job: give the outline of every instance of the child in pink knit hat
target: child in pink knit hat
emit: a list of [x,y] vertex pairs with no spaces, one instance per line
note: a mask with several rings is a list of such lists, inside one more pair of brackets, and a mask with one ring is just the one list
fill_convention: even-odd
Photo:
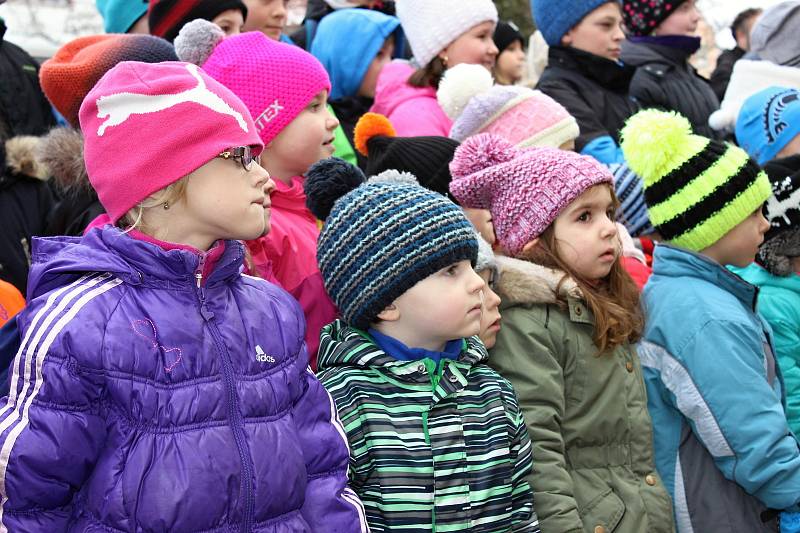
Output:
[[496,289],[503,302],[503,325],[488,363],[511,381],[520,399],[533,446],[534,468],[529,478],[543,531],[613,530],[633,533],[642,531],[670,533],[674,530],[670,497],[655,472],[651,430],[640,365],[632,344],[641,336],[643,325],[638,289],[620,263],[621,246],[614,219],[617,204],[610,172],[594,158],[552,148],[516,149],[506,140],[488,133],[470,137],[457,149],[451,165],[451,193],[464,207],[490,209],[498,242],[509,257],[499,257],[500,280]]
[[254,273],[280,285],[299,301],[307,320],[306,337],[312,368],[316,368],[316,358],[321,328],[338,317],[336,309],[325,291],[316,261],[316,243],[319,231],[316,219],[307,208],[303,189],[304,175],[311,165],[333,154],[334,131],[339,123],[326,106],[331,86],[328,74],[316,58],[300,48],[270,39],[260,32],[250,32],[226,38],[218,28],[206,21],[196,20],[184,27],[176,41],[176,51],[181,58],[202,66],[205,71],[240,97],[253,116],[258,133],[265,146],[262,158],[264,167],[276,182],[276,188],[272,195],[272,229],[266,236],[246,242],[254,265]]
[[27,307],[16,317],[23,342],[9,371],[10,391],[0,412],[0,496],[0,517],[4,531],[335,531],[362,533],[367,530],[363,507],[348,485],[349,450],[331,398],[309,368],[302,334],[305,322],[297,304],[279,287],[241,274],[244,251],[240,240],[257,238],[269,230],[269,194],[275,185],[258,161],[263,145],[247,107],[233,93],[193,64],[121,62],[104,74],[84,99],[78,114],[84,138],[86,171],[112,223],[90,231],[83,237],[34,238]]

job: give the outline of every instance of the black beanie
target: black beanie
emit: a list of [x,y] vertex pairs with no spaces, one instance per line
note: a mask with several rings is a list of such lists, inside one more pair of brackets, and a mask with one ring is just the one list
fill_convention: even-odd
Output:
[[396,137],[395,131],[386,117],[375,113],[367,113],[359,119],[354,131],[354,143],[358,151],[367,158],[366,171],[367,176],[374,176],[386,170],[392,169],[413,174],[422,186],[452,199],[449,192],[449,185],[452,178],[449,167],[459,143],[449,138],[440,136]]
[[524,50],[525,44],[524,39],[518,27],[512,21],[499,21],[496,27],[493,38],[495,44],[498,49],[498,56],[515,41],[519,41]]
[[757,255],[757,261],[773,275],[785,277],[793,273],[792,258],[800,256],[800,207],[796,199],[800,189],[800,155],[770,161],[763,168],[769,177],[772,188],[772,195],[765,204],[764,214],[770,226]]
[[164,38],[170,42],[174,41],[182,27],[187,23],[196,19],[203,19],[211,21],[222,12],[233,9],[241,11],[243,18],[247,19],[247,9],[242,0],[151,0],[148,12],[148,18],[150,34]]

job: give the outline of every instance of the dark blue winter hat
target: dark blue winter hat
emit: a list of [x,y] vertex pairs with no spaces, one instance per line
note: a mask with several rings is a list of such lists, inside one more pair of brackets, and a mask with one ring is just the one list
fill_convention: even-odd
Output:
[[[411,174],[389,170],[355,187],[334,202],[318,239],[317,258],[326,290],[348,324],[360,329],[367,329],[384,309],[418,282],[441,269],[462,260],[468,260],[475,266],[479,247],[474,230],[459,207],[445,197],[419,185]],[[318,198],[344,189],[330,184],[333,177],[351,184],[359,183],[360,171],[351,165],[352,178],[345,175],[341,162],[328,159],[315,164],[307,173],[305,188],[309,201],[318,206],[331,205],[330,198]],[[326,187],[315,186],[315,181],[325,181]],[[323,208],[316,215],[322,217],[326,215]]]
[[537,26],[549,46],[561,45],[561,38],[572,28],[576,25],[589,13],[598,7],[613,0],[531,0],[532,13]]
[[762,166],[776,157],[779,152],[800,133],[800,93],[797,89],[781,87],[770,87],[750,96],[743,104],[736,122],[735,134],[738,144]]

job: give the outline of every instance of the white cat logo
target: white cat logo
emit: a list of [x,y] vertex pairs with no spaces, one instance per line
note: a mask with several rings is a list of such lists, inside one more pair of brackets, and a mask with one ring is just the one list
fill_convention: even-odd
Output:
[[275,363],[275,359],[272,355],[267,355],[258,344],[256,347],[256,361],[258,362]]
[[197,65],[189,64],[185,66],[199,84],[192,89],[175,94],[151,95],[125,92],[101,97],[97,100],[98,118],[107,118],[100,126],[97,132],[98,136],[103,136],[106,128],[122,124],[134,114],[143,114],[163,111],[181,103],[196,103],[221,114],[228,115],[235,118],[244,132],[248,132],[247,124],[241,113],[235,110],[219,96],[207,89],[205,82],[199,73]]

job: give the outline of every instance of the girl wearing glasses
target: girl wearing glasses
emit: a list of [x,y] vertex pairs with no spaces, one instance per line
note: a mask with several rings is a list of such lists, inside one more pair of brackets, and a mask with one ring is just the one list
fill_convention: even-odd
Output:
[[348,449],[328,395],[311,372],[303,343],[304,321],[299,307],[284,291],[266,282],[242,275],[243,240],[257,238],[269,230],[271,177],[257,162],[263,146],[247,108],[235,95],[193,65],[176,62],[153,64],[123,62],[111,69],[88,94],[79,111],[88,176],[113,224],[91,230],[82,238],[60,237],[34,240],[28,307],[18,317],[23,342],[10,371],[10,394],[0,405],[0,531],[366,531],[361,503],[347,487]]

